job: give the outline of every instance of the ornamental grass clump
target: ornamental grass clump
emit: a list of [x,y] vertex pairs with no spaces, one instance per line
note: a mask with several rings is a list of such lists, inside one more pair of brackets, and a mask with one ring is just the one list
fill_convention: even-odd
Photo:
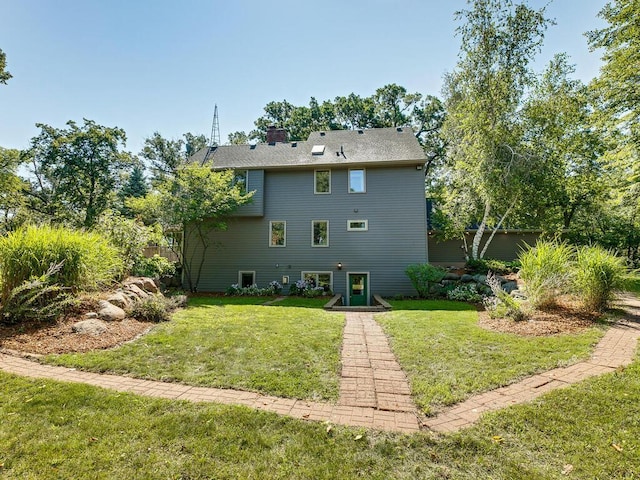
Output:
[[539,240],[535,246],[520,253],[519,259],[521,266],[519,274],[524,283],[524,287],[530,306],[535,309],[545,309],[555,305],[559,296],[569,292],[571,284],[573,250],[568,244],[561,242]]
[[584,246],[577,249],[575,267],[573,278],[573,285],[575,291],[583,301],[585,308],[592,310],[601,311],[605,309],[613,298],[615,291],[623,288],[626,269],[623,259],[599,246]]

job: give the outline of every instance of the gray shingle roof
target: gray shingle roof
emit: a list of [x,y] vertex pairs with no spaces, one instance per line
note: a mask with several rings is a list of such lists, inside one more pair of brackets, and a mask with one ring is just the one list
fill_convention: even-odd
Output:
[[[191,157],[191,161],[202,163],[213,161],[214,168],[224,169],[229,168],[289,168],[299,166],[307,167],[314,166],[324,166],[403,163],[412,164],[426,162],[426,157],[412,130],[406,127],[398,128],[387,128],[356,130],[335,130],[323,132],[312,132],[307,141],[268,144],[244,145],[228,145],[210,148],[206,146]],[[313,145],[325,145],[323,155],[312,155]]]

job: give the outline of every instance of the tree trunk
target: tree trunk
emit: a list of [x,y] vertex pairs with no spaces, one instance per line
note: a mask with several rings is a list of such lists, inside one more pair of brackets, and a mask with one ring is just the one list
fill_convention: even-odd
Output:
[[487,240],[480,254],[480,259],[484,258],[489,245],[493,239],[496,233],[501,227],[504,220],[507,216],[515,204],[517,200],[517,198],[508,208],[498,223],[495,228],[494,227],[490,236]]
[[487,220],[489,216],[491,209],[491,205],[489,200],[485,200],[485,209],[483,217],[481,223],[478,228],[475,234],[472,245],[472,252],[471,257],[474,261],[479,259],[478,253],[480,243],[486,227]]

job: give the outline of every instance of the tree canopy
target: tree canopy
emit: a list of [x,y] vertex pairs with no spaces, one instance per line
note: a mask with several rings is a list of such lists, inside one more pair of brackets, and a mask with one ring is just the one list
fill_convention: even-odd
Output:
[[0,48],[0,84],[4,84],[6,85],[8,80],[12,78],[12,76],[6,69],[6,54]]

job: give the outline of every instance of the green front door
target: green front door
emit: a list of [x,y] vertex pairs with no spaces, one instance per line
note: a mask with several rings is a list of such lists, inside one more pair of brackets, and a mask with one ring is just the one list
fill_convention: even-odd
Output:
[[367,294],[368,290],[367,286],[368,280],[368,274],[349,274],[349,306],[368,306],[368,296]]

